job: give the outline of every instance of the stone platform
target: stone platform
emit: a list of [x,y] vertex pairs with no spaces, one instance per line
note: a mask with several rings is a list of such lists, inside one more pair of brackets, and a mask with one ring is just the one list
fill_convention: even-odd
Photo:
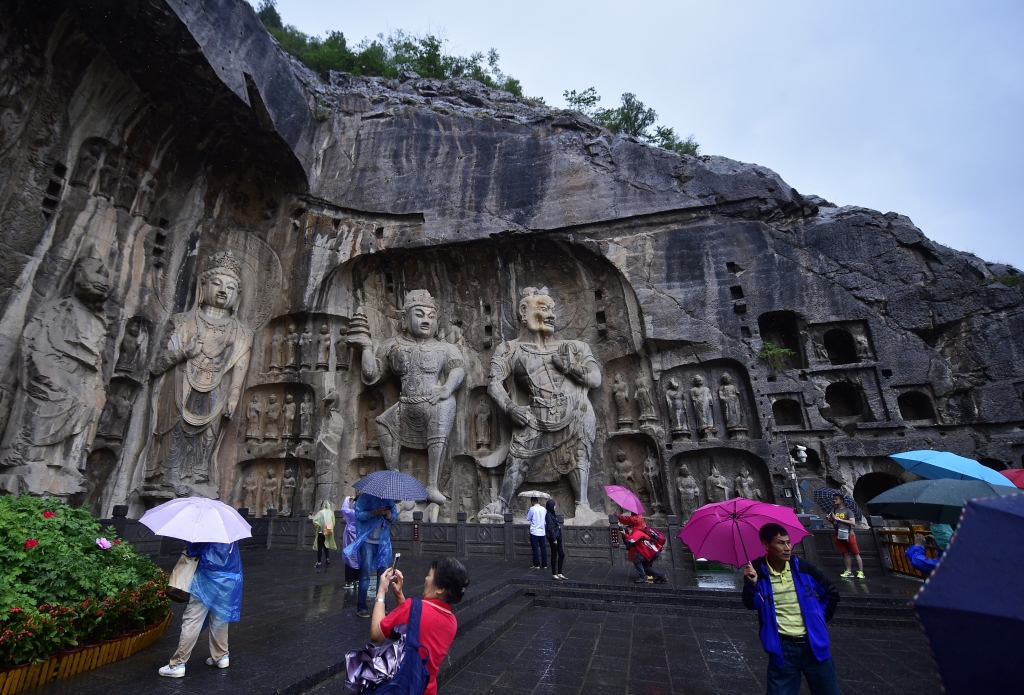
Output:
[[[472,584],[457,612],[460,630],[439,678],[442,692],[456,695],[582,692],[598,695],[605,692],[716,693],[763,690],[765,658],[756,637],[757,617],[742,607],[736,587],[741,579],[735,574],[701,575],[669,567],[670,585],[635,585],[624,567],[566,562],[567,582],[554,582],[545,570],[530,571],[519,563],[472,558],[466,561]],[[355,616],[355,594],[344,590],[344,569],[337,558],[330,570],[314,571],[315,554],[311,550],[255,549],[243,553],[244,583],[242,620],[230,630],[231,668],[222,671],[206,667],[207,647],[205,634],[195,648],[184,679],[161,679],[155,671],[166,662],[178,642],[181,606],[176,604],[170,629],[154,646],[129,659],[37,690],[40,694],[252,693],[256,694],[347,693],[342,675],[345,651],[363,646],[368,640],[368,621]],[[926,643],[905,603],[920,584],[891,578],[851,582],[834,578],[845,597],[831,628],[837,647],[837,664],[846,689],[860,693],[930,693],[940,691]],[[409,595],[417,593],[429,566],[429,558],[402,558]],[[170,567],[174,558],[159,560]]]

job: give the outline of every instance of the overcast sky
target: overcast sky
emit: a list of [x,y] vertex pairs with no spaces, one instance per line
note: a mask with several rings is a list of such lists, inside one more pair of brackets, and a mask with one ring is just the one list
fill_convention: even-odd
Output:
[[351,43],[396,29],[446,37],[450,54],[498,49],[502,69],[520,80],[527,95],[543,97],[551,106],[564,106],[563,90],[596,87],[604,106],[616,106],[621,93],[633,92],[681,135],[694,134],[704,154],[721,155],[770,167],[801,192],[817,194],[839,205],[857,205],[908,215],[931,239],[1024,269],[1020,203],[1024,201],[1024,2],[889,0],[777,2],[729,0],[684,1],[528,0],[500,3],[460,0],[351,2],[346,0],[277,0],[283,21],[313,35],[339,29]]

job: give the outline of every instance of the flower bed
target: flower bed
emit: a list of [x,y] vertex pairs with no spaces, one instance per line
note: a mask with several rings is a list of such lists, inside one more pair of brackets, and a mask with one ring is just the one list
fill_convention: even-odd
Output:
[[102,537],[100,524],[84,510],[75,510],[59,502],[26,497],[0,496],[0,583],[0,672],[24,664],[43,664],[59,653],[102,643],[164,623],[169,612],[166,594],[166,576],[153,562],[138,555],[131,545],[113,537]]

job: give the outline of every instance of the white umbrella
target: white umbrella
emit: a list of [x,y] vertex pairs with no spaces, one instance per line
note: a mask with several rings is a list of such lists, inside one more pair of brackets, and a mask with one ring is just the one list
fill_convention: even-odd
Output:
[[551,499],[551,495],[545,492],[534,490],[529,490],[518,493],[518,497],[524,498],[528,498]]
[[200,497],[176,498],[146,512],[139,521],[158,535],[181,539],[190,542],[205,542],[230,543],[240,539],[251,537],[251,527],[237,511],[222,502]]

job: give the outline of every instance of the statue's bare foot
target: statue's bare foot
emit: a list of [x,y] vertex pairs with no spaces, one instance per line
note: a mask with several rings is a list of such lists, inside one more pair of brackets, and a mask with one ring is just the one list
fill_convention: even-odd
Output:
[[435,487],[428,487],[426,488],[429,501],[440,505],[444,504],[448,499]]
[[504,509],[501,500],[497,500],[488,504],[479,512],[478,516],[482,517],[485,516],[491,516],[502,517]]
[[608,515],[597,512],[591,509],[589,505],[585,504],[577,504],[575,508],[575,516],[571,519],[566,520],[566,525],[581,526],[589,526],[608,525]]

